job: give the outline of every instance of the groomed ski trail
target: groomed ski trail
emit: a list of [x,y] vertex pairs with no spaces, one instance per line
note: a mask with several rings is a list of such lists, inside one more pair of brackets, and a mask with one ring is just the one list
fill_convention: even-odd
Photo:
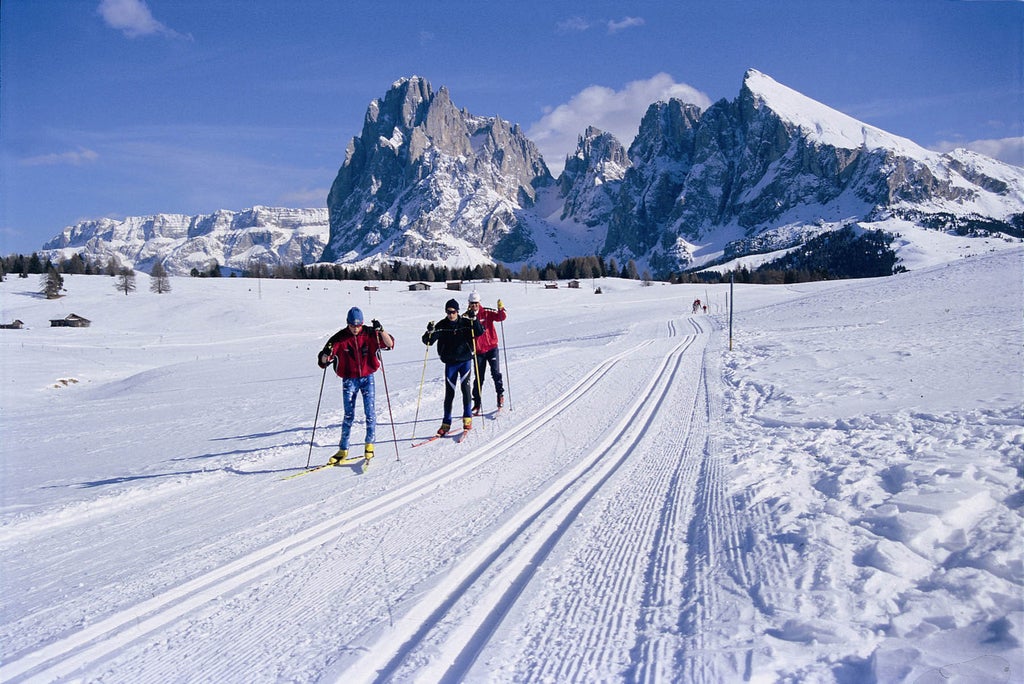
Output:
[[[267,578],[286,566],[335,543],[356,524],[365,527],[412,503],[506,452],[525,439],[542,430],[563,411],[599,387],[601,379],[621,361],[654,342],[646,340],[609,357],[597,365],[570,388],[508,431],[462,457],[448,462],[405,484],[272,544],[267,545],[141,602],[124,607],[40,648],[9,655],[0,667],[0,681],[45,681],[80,676],[82,672],[102,671],[103,664],[115,656],[132,658],[129,651],[153,634],[199,619],[225,598]],[[239,674],[231,666],[230,653],[224,658],[210,664],[212,669],[222,668],[227,673]],[[257,606],[243,610],[273,610]],[[166,665],[168,673],[173,671],[173,665]],[[161,671],[158,664],[152,671]]]
[[[694,590],[709,591],[706,568],[679,556],[688,527],[720,527],[704,517],[711,511],[694,500],[698,486],[712,499],[720,499],[721,469],[708,470],[710,409],[704,356],[708,335],[694,319],[689,319],[695,335],[671,347],[651,373],[648,385],[601,442],[590,448],[588,454],[465,555],[442,581],[371,642],[361,646],[362,658],[335,672],[336,681],[385,681],[410,678],[420,681],[498,680],[503,681],[588,681],[620,678],[635,681],[668,681],[700,671],[721,672],[716,662],[706,669],[681,650],[692,641],[662,638],[666,620],[676,633],[686,617],[685,597]],[[564,619],[553,633],[543,617],[548,612],[579,617],[578,630],[566,635]],[[516,672],[495,672],[486,662],[490,649],[503,649],[499,661],[520,663]],[[690,635],[699,635],[703,626],[699,615],[690,626]],[[711,551],[722,534],[716,530],[714,541],[699,544],[704,552]],[[669,337],[676,334],[675,323],[669,323]],[[682,407],[679,422],[671,418]],[[615,507],[619,498],[631,504]]]

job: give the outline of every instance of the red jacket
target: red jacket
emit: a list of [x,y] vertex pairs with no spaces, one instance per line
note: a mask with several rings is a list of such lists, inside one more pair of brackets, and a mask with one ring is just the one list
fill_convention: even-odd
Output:
[[480,322],[484,330],[483,334],[476,338],[476,353],[481,354],[494,350],[498,345],[498,338],[494,323],[506,320],[506,313],[504,308],[497,310],[480,307],[477,313],[477,318]]
[[379,340],[371,327],[363,327],[358,334],[353,335],[347,327],[334,334],[330,339],[325,347],[325,351],[329,350],[330,357],[329,361],[333,362],[335,371],[339,377],[354,379],[368,376],[375,372],[380,366],[380,361],[377,353],[379,349],[390,349]]

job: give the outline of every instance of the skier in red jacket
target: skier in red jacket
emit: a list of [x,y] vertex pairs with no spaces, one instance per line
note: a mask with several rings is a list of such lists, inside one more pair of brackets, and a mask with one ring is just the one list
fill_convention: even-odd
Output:
[[475,339],[476,347],[476,366],[475,371],[476,381],[473,387],[473,415],[480,415],[482,408],[481,388],[486,371],[489,365],[496,393],[498,409],[504,405],[504,385],[498,357],[498,337],[494,323],[506,320],[506,312],[502,302],[498,300],[496,310],[484,308],[481,304],[479,294],[475,291],[470,294],[466,316],[479,320],[484,332]]
[[348,458],[349,438],[354,419],[357,394],[362,393],[366,427],[364,458],[369,459],[373,457],[376,422],[374,373],[380,366],[379,350],[392,349],[395,343],[393,337],[385,331],[377,319],[372,320],[372,328],[368,329],[363,325],[363,314],[359,308],[353,306],[347,313],[346,326],[331,336],[318,356],[318,364],[322,369],[333,363],[335,372],[343,381],[343,393],[344,415],[339,450],[328,462],[334,465]]

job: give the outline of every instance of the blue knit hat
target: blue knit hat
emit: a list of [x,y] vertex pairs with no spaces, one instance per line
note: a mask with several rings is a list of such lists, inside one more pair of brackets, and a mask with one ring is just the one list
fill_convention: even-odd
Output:
[[364,320],[362,311],[357,307],[353,307],[348,311],[347,318],[347,324],[352,325],[362,325]]

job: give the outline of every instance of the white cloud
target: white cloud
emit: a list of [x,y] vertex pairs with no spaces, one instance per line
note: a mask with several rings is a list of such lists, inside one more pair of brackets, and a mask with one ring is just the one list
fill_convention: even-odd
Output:
[[24,166],[44,166],[67,165],[79,166],[96,161],[99,157],[98,153],[92,150],[80,146],[75,150],[59,153],[53,153],[20,159],[20,164]]
[[1013,165],[1024,167],[1024,137],[1009,137],[998,139],[985,139],[966,142],[962,141],[941,141],[932,146],[935,151],[948,152],[957,148],[965,148]]
[[629,16],[625,17],[620,20],[612,20],[592,21],[580,16],[573,16],[557,23],[557,29],[562,33],[573,32],[585,32],[596,26],[606,26],[608,34],[613,34],[624,30],[641,26],[645,24],[645,20],[641,17],[633,17]]
[[97,10],[109,27],[122,31],[129,38],[155,34],[161,34],[173,37],[185,37],[156,20],[143,0],[101,0]]
[[608,33],[611,34],[624,30],[644,25],[645,21],[643,18],[637,17],[625,17],[620,21],[611,20],[607,22]]
[[530,126],[527,134],[538,146],[553,174],[557,176],[563,168],[566,155],[574,152],[580,135],[591,125],[613,134],[627,149],[633,141],[644,113],[652,103],[674,98],[706,108],[711,104],[710,97],[689,85],[675,82],[669,74],[659,73],[649,79],[630,82],[621,91],[598,85],[588,87],[571,97],[568,102],[549,108],[541,119]]
[[562,32],[580,32],[587,31],[592,25],[589,21],[582,17],[578,16],[574,16],[558,23],[557,26],[558,30]]

